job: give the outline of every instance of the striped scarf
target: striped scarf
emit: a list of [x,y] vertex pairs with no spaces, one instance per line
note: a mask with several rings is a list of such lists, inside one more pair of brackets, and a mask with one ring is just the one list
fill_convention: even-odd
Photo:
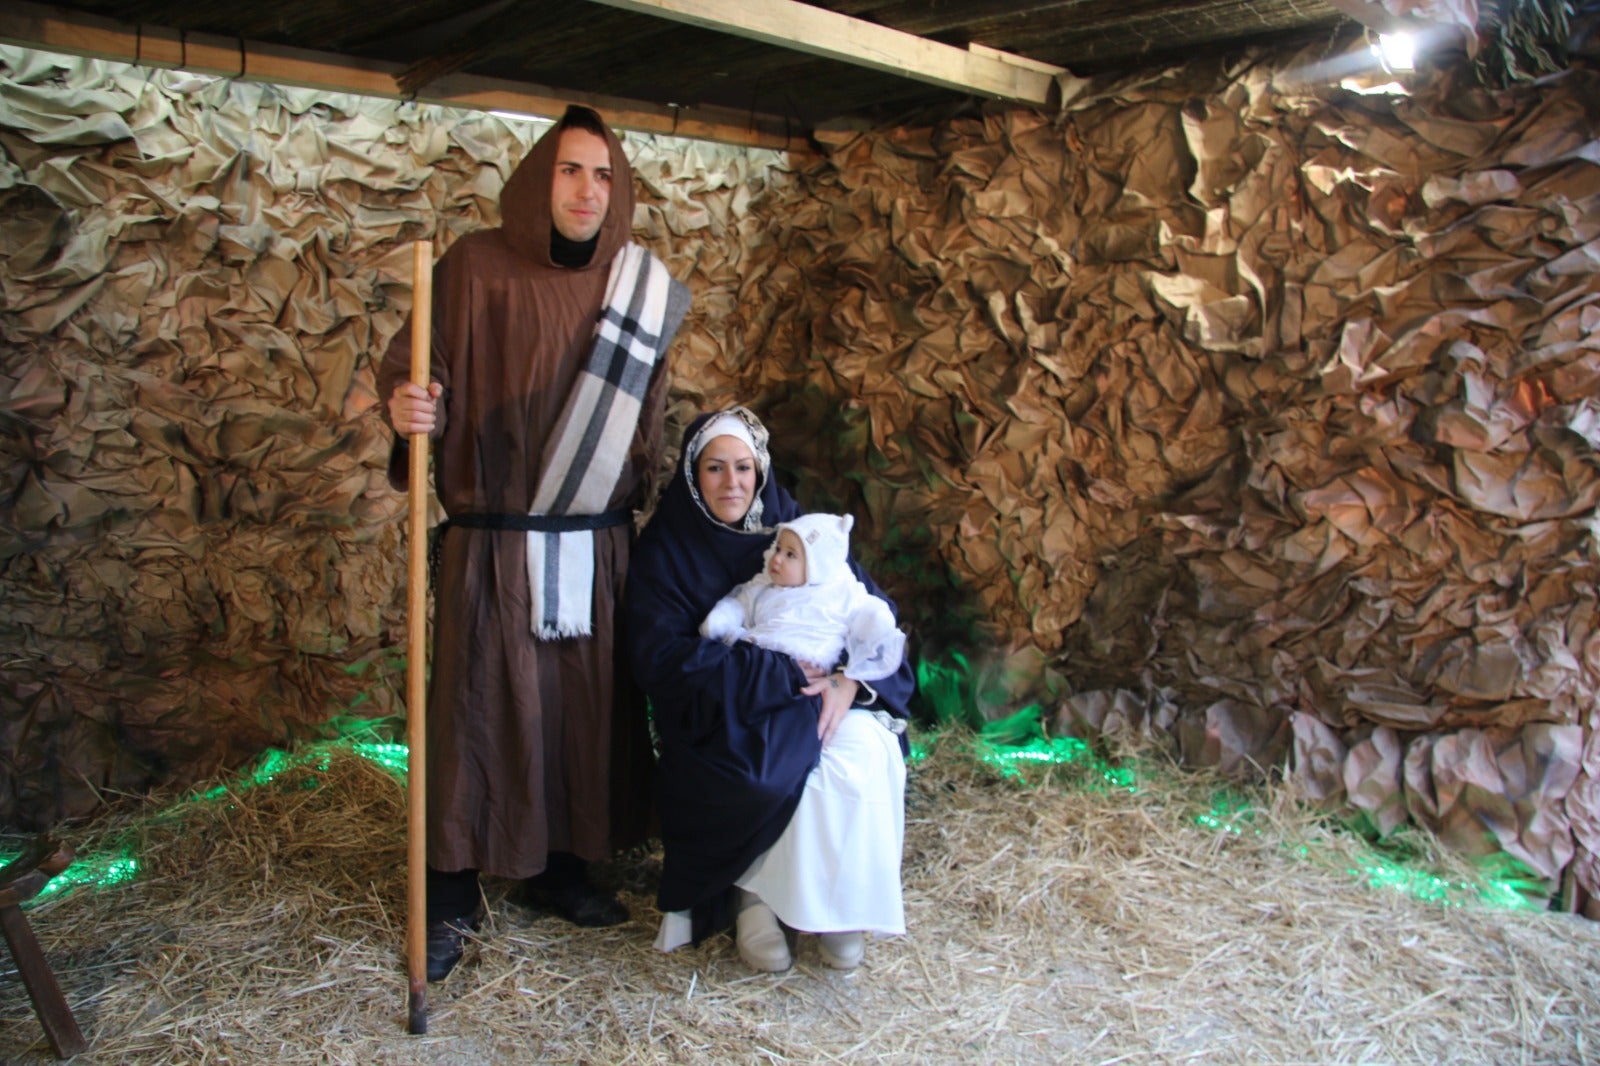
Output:
[[[662,336],[669,295],[676,283],[660,260],[632,242],[615,255],[607,282],[604,308],[596,325],[591,352],[544,450],[544,461],[530,514],[554,516],[601,514],[612,495],[630,447],[652,371],[668,339]],[[591,635],[593,626],[594,529],[554,532],[530,531],[527,536],[527,569],[532,610],[532,630],[541,639]]]

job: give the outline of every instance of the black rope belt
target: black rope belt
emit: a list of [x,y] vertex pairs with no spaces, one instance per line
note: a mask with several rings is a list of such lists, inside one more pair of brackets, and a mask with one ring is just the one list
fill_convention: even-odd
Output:
[[564,515],[465,513],[448,517],[432,530],[428,565],[430,586],[436,587],[442,551],[443,533],[452,527],[506,531],[531,531],[555,533],[603,529],[631,523],[633,516],[632,508],[620,508],[596,514],[580,515]]

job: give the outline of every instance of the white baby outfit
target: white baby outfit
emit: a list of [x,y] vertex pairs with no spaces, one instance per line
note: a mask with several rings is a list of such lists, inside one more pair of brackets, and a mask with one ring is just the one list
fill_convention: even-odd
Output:
[[[902,661],[906,640],[887,605],[856,578],[847,563],[848,534],[854,523],[850,515],[810,514],[779,525],[776,532],[791,531],[799,538],[805,549],[806,584],[792,587],[774,585],[767,569],[737,587],[714,606],[700,627],[702,635],[730,643],[742,639],[831,671],[845,655],[844,676],[860,682],[879,680],[896,673]],[[776,547],[776,535],[764,558],[769,562]]]

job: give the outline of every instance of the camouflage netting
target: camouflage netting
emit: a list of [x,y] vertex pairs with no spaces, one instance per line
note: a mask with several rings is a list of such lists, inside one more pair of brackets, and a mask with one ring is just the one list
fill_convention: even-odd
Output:
[[[1319,57],[1261,56],[1221,73],[1208,64],[1079,93],[1057,117],[1019,110],[860,137],[813,161],[633,138],[645,186],[638,230],[693,287],[697,305],[673,354],[681,410],[744,398],[769,418],[780,463],[810,504],[854,511],[859,548],[901,602],[918,652],[937,662],[958,651],[975,664],[974,696],[987,716],[1046,699],[1058,731],[1134,734],[1247,774],[1286,764],[1312,797],[1358,808],[1381,833],[1415,821],[1474,854],[1501,849],[1553,884],[1569,868],[1590,896],[1600,888],[1600,756],[1594,695],[1600,660],[1594,604],[1600,327],[1600,85],[1584,70],[1504,93],[1431,74],[1412,96],[1359,95],[1306,72]],[[22,821],[82,808],[94,790],[185,776],[348,713],[390,713],[397,703],[402,504],[380,477],[386,440],[370,390],[371,362],[409,304],[403,241],[492,223],[498,185],[530,138],[495,119],[4,53],[5,247],[5,523],[0,523],[8,780],[0,814]]]
[[[34,825],[91,809],[102,795],[195,778],[294,739],[324,732],[332,719],[382,717],[402,710],[406,501],[384,477],[390,436],[375,405],[373,366],[410,307],[411,241],[432,236],[442,251],[458,234],[497,222],[499,187],[545,124],[0,49],[0,285],[5,293],[0,358],[0,730],[0,824]],[[748,203],[783,172],[777,154],[630,138],[645,185],[638,225],[701,297],[688,331],[702,336],[720,285],[701,274],[736,275],[758,229]]]
[[1311,88],[1292,63],[1235,68],[1219,86],[1174,73],[1075,103],[1056,121],[1023,111],[858,139],[800,175],[806,199],[774,210],[784,266],[748,279],[740,305],[751,319],[743,393],[765,397],[775,436],[815,481],[814,500],[858,512],[860,540],[884,552],[931,656],[976,630],[992,637],[1004,694],[1050,695],[1058,730],[1153,737],[1191,759],[1252,773],[1288,762],[1311,797],[1355,806],[1380,834],[1415,821],[1469,853],[1505,852],[1552,885],[1570,864],[1589,895],[1600,885],[1600,742],[1595,733],[1600,654],[1594,597],[1600,398],[1600,78],[1578,71],[1534,89],[1493,94],[1440,76],[1411,97]]

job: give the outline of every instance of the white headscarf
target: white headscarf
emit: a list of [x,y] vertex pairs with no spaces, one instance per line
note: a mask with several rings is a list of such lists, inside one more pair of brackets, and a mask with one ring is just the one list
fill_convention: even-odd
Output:
[[712,440],[721,436],[731,436],[743,442],[750,450],[756,461],[758,474],[751,505],[738,527],[746,531],[762,530],[761,518],[764,507],[761,497],[770,469],[769,434],[766,428],[754,414],[741,405],[713,414],[686,445],[687,456],[684,470],[691,496],[706,514],[711,516],[701,496],[696,477],[696,463],[699,455]]

